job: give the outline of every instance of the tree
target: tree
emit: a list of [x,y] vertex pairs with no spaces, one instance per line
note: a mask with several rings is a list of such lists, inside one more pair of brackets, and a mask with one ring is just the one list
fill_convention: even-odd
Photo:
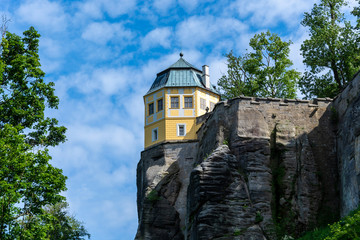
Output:
[[231,51],[227,56],[228,64],[228,68],[227,75],[222,76],[217,83],[223,92],[225,98],[233,98],[242,95],[268,97],[289,98],[295,98],[296,86],[300,73],[291,68],[292,62],[289,58],[290,47],[291,42],[282,41],[280,37],[267,31],[266,33],[257,34],[251,39],[249,44],[253,51],[247,53],[243,56],[235,57]]
[[46,217],[42,207],[51,204],[55,204],[65,199],[59,193],[65,190],[65,176],[63,176],[62,171],[49,164],[50,157],[47,150],[42,150],[34,151],[31,145],[25,143],[25,136],[19,133],[18,129],[6,123],[0,130],[0,240],[21,239],[45,239],[48,226],[43,224],[43,218]]
[[227,75],[223,75],[218,81],[218,85],[222,91],[222,98],[229,99],[237,97],[241,95],[250,96],[256,96],[258,91],[257,81],[255,81],[253,74],[249,73],[247,69],[246,70],[246,66],[247,54],[245,57],[241,56],[238,57],[234,56],[232,51],[226,55],[227,59],[227,65],[228,69],[227,71]]
[[38,52],[39,35],[33,27],[23,33],[23,37],[7,32],[6,23],[1,27],[2,35],[0,50],[0,240],[26,239],[49,239],[49,233],[54,227],[48,219],[52,217],[46,210],[45,206],[53,206],[66,200],[60,193],[66,189],[65,183],[66,177],[62,174],[62,170],[54,167],[50,163],[51,157],[48,152],[47,146],[55,146],[64,141],[66,128],[58,125],[57,119],[46,117],[45,112],[46,107],[57,108],[59,100],[54,94],[54,83],[44,83],[45,73],[41,70]]
[[[352,13],[356,18],[357,16],[357,24],[355,28],[357,31],[357,35],[358,33],[359,35],[360,28],[360,0],[358,0],[359,5],[353,9]],[[360,36],[358,35],[359,39],[360,37]]]
[[360,50],[357,41],[358,36],[350,22],[345,20],[344,15],[341,10],[347,3],[343,0],[322,0],[319,5],[315,4],[310,14],[305,12],[302,25],[309,28],[310,34],[310,39],[305,40],[301,46],[301,49],[304,60],[303,61],[308,69],[299,82],[301,92],[307,97],[335,97],[342,89],[353,77],[355,73],[359,70],[360,64]]
[[55,118],[46,118],[44,112],[46,107],[53,108],[57,108],[59,101],[58,97],[54,95],[54,82],[45,83],[43,79],[45,75],[41,68],[38,52],[39,35],[32,26],[30,29],[24,32],[24,37],[22,38],[14,34],[7,32],[1,43],[0,73],[0,128],[7,124],[17,127],[21,133],[26,135],[26,141],[33,146],[55,146],[65,141],[65,134],[66,128],[62,126],[57,126],[58,122]]
[[70,215],[67,210],[68,204],[63,202],[53,205],[49,205],[45,207],[45,212],[49,214],[49,218],[47,218],[47,222],[51,227],[47,233],[49,240],[81,240],[85,239],[84,237],[90,238],[90,235],[85,228],[82,223],[78,221],[75,217]]

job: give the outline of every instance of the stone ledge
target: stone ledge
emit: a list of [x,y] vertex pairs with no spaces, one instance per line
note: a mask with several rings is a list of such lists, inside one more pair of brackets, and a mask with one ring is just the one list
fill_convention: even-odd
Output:
[[150,146],[144,149],[141,153],[142,153],[149,150],[163,145],[170,144],[174,144],[191,143],[200,141],[196,139],[191,139],[189,140],[169,140],[158,143]]
[[233,102],[240,101],[244,106],[244,104],[255,105],[266,104],[279,103],[280,106],[289,106],[289,104],[302,104],[305,106],[310,104],[311,106],[316,105],[318,105],[318,103],[324,104],[329,104],[334,101],[333,100],[332,98],[315,98],[310,100],[304,99],[290,99],[284,98],[286,99],[266,97],[268,98],[260,97],[253,97],[241,96],[227,100],[218,102],[215,106],[219,105],[224,104],[225,107],[229,107]]

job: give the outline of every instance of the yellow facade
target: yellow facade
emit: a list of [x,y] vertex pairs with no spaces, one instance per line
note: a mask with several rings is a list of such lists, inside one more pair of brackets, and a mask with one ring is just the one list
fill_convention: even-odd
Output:
[[201,125],[196,123],[196,118],[210,111],[212,111],[216,103],[220,100],[220,96],[210,82],[209,71],[209,66],[203,65],[202,70],[198,69],[186,61],[181,52],[179,60],[166,69],[158,73],[148,92],[144,97],[145,121],[144,132],[145,130],[145,149],[156,144],[168,141],[184,141],[197,139],[197,132]]
[[[196,112],[198,116],[200,116],[206,113],[206,109],[208,106],[210,112],[211,110],[212,112],[212,104],[214,104],[215,105],[220,99],[219,95],[213,93],[204,89],[198,88],[197,87],[196,102],[200,103],[197,105]],[[201,102],[203,98],[205,101],[205,106],[202,105]]]
[[[177,118],[179,119],[169,119],[164,122],[166,122],[165,126],[166,130],[166,140],[186,140],[197,139],[197,137],[196,133],[199,128],[202,125],[196,125],[196,120],[195,118],[187,119],[181,118]],[[185,136],[178,136],[178,132],[177,125],[179,124],[184,124],[186,127],[185,132]]]
[[[165,121],[164,119],[152,124],[145,127],[145,147],[162,142],[165,140]],[[158,139],[154,141],[153,141],[152,137],[152,133],[153,129],[158,129]]]
[[[144,96],[145,112],[145,148],[166,141],[177,141],[197,139],[196,133],[201,125],[196,125],[196,117],[200,116],[206,113],[206,107],[210,108],[211,103],[216,103],[220,100],[220,96],[208,90],[198,87],[165,87]],[[177,104],[171,102],[171,98],[177,98]],[[162,102],[162,109],[157,105]],[[149,108],[153,108],[153,110],[149,112]],[[202,106],[199,102],[202,101]]]

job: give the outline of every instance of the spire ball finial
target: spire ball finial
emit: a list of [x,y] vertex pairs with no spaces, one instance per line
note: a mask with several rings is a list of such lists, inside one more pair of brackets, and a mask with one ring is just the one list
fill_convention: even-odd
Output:
[[182,51],[181,50],[180,54],[181,59],[184,55]]

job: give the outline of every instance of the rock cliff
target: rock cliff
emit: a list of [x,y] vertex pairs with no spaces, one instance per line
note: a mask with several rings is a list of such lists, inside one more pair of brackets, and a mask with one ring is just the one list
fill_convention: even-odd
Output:
[[200,239],[280,239],[287,234],[295,237],[317,225],[325,224],[337,219],[340,213],[345,214],[359,205],[360,181],[360,76],[358,76],[333,103],[331,99],[297,100],[241,97],[217,104],[213,112],[199,119],[204,122],[198,133],[198,141],[165,143],[143,150],[137,171],[139,228],[135,239],[191,239],[195,240]]

